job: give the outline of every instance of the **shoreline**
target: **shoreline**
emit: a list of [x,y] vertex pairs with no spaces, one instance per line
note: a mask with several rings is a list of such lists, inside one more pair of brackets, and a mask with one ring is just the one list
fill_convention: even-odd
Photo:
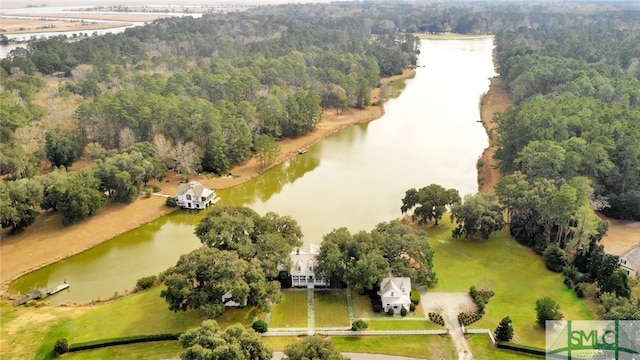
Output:
[[[0,296],[10,299],[9,284],[21,276],[82,252],[106,242],[115,237],[144,225],[176,210],[165,206],[165,198],[158,196],[145,197],[142,193],[139,198],[129,204],[112,204],[90,218],[69,226],[62,226],[60,214],[42,213],[33,225],[16,235],[4,236],[0,245]],[[331,135],[350,126],[376,120],[384,115],[384,107],[382,103],[362,110],[353,109],[337,114],[332,110],[324,111],[321,120],[315,130],[297,138],[279,141],[281,153],[273,164],[261,170],[256,157],[231,169],[232,177],[205,178],[191,177],[188,180],[196,180],[209,187],[217,190],[237,186],[258,176],[275,166],[297,155],[300,148],[306,148],[321,141]],[[162,193],[175,194],[181,176],[173,174],[163,182],[149,182],[148,187],[159,185]],[[415,74],[415,69],[404,69],[403,74],[380,80],[381,86],[390,82],[412,78]],[[371,103],[380,103],[381,87],[372,90]]]
[[478,160],[477,173],[478,191],[484,193],[493,193],[493,189],[496,183],[501,179],[502,175],[497,168],[497,161],[493,158],[497,145],[497,136],[496,132],[497,125],[493,120],[494,114],[506,111],[508,107],[512,105],[512,101],[510,97],[500,86],[501,82],[499,76],[490,78],[490,86],[488,91],[481,97],[480,104],[480,118],[483,126],[487,134],[489,143],[488,147],[484,149]]

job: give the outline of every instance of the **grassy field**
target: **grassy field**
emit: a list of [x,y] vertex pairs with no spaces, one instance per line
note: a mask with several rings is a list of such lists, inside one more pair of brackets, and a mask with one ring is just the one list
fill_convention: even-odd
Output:
[[83,351],[66,354],[64,357],[65,360],[78,360],[85,359],[100,360],[123,359],[151,360],[173,358],[178,357],[182,351],[182,347],[178,341],[164,341],[160,342],[156,342],[115,346],[100,349]]
[[[427,336],[421,335],[408,337],[386,336],[341,337],[330,337],[331,341],[337,349],[343,352],[368,353],[382,354],[413,357],[423,359],[452,359],[456,358],[454,348],[452,342],[448,336]],[[300,338],[290,337],[271,337],[264,338],[264,342],[268,345],[275,351],[283,351],[286,345],[296,342]],[[400,342],[403,346],[397,346]]]
[[352,352],[382,354],[403,356],[427,359],[452,359],[456,358],[453,343],[449,336],[431,335],[424,335],[420,336],[403,337],[391,336],[374,336],[352,337],[336,337],[331,339],[338,350],[345,352]]
[[20,359],[45,359],[53,357],[52,351],[54,342],[60,338],[66,338],[71,344],[86,341],[134,335],[172,333],[184,331],[198,326],[203,319],[198,311],[191,311],[175,313],[168,310],[167,304],[159,295],[162,288],[158,287],[148,291],[131,295],[106,303],[88,307],[21,307],[15,308],[7,302],[2,302],[2,317],[0,335],[3,358]]
[[506,230],[491,236],[489,240],[484,241],[460,239],[452,239],[451,234],[454,225],[447,219],[443,219],[438,227],[428,226],[426,230],[430,236],[429,242],[434,252],[434,268],[439,280],[437,286],[430,291],[454,292],[467,291],[472,284],[479,288],[487,288],[495,291],[495,296],[490,299],[485,317],[471,327],[494,329],[503,317],[510,316],[515,330],[514,342],[540,347],[544,346],[544,330],[536,324],[535,300],[548,296],[558,302],[566,319],[581,320],[594,319],[593,311],[585,302],[577,298],[574,293],[563,284],[563,276],[546,269],[541,258],[529,249],[513,241]]
[[368,330],[438,330],[446,329],[445,328],[426,319],[415,319],[397,318],[395,319],[381,319],[369,320],[368,323],[369,325]]
[[541,357],[534,356],[532,355],[522,354],[506,350],[501,350],[494,348],[487,335],[476,334],[474,335],[466,335],[472,350],[475,360],[528,360],[541,359]]
[[315,327],[348,327],[350,326],[348,309],[345,290],[331,290],[329,291],[316,291],[314,299],[315,309],[314,313],[315,317]]
[[269,328],[300,328],[307,327],[307,291],[285,290],[281,301],[272,307],[271,312],[271,318],[269,324]]

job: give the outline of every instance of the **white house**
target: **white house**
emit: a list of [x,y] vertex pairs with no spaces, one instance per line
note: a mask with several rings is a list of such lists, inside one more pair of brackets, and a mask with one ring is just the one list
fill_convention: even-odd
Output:
[[636,244],[626,251],[619,256],[619,265],[630,277],[635,278],[640,278],[640,244]]
[[215,191],[206,187],[198,182],[193,181],[188,183],[180,183],[176,197],[176,201],[179,207],[180,206],[187,209],[204,209],[208,207],[216,197]]
[[314,270],[317,263],[316,258],[320,251],[320,246],[313,244],[308,244],[300,248],[298,248],[290,254],[291,267],[290,272],[293,287],[303,287],[312,288],[316,286],[328,286],[328,281],[315,275]]
[[409,311],[411,302],[410,297],[411,285],[411,281],[409,277],[387,277],[382,280],[380,284],[380,290],[378,294],[381,298],[383,309],[386,313],[389,309],[393,309],[395,314],[399,314],[402,307]]
[[230,291],[229,291],[222,296],[222,303],[227,307],[242,307],[246,306],[247,302],[246,298],[243,303],[238,302],[233,299],[233,296]]

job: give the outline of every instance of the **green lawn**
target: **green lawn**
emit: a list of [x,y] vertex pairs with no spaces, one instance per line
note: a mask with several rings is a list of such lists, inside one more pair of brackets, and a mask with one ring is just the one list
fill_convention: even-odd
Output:
[[541,359],[541,357],[519,353],[511,351],[494,348],[487,335],[475,334],[473,335],[467,335],[467,338],[471,347],[475,359],[480,360],[528,360]]
[[[159,295],[162,288],[157,287],[145,292],[138,293],[87,309],[80,311],[81,315],[73,316],[61,316],[44,324],[27,328],[22,335],[18,334],[13,335],[17,341],[30,343],[27,347],[33,351],[36,359],[47,359],[53,356],[52,351],[54,342],[60,338],[67,338],[70,344],[94,340],[135,335],[169,333],[181,332],[198,326],[203,319],[199,311],[191,311],[175,313],[168,310],[167,304]],[[47,311],[47,307],[38,309],[26,308],[20,309],[23,318],[28,318],[30,311]]]
[[456,358],[453,343],[448,335],[419,335],[402,337],[392,336],[373,336],[351,337],[333,337],[332,341],[338,350],[345,352],[352,352],[382,354],[412,357],[426,359],[452,359]]
[[291,290],[285,290],[281,301],[273,306],[271,310],[271,316],[269,324],[269,328],[302,328],[307,327],[307,304],[308,300],[307,295],[307,291]]
[[354,315],[355,319],[364,318],[369,318],[382,317],[386,316],[379,313],[374,313],[372,306],[371,301],[368,295],[359,295],[356,291],[351,291],[351,296]]
[[67,338],[70,343],[83,342],[93,340],[143,334],[154,334],[179,332],[199,326],[203,319],[199,311],[173,312],[168,309],[168,304],[160,296],[160,292],[164,287],[156,287],[147,291],[125,297],[98,307],[75,319],[67,328],[69,334]]
[[[331,337],[331,341],[338,350],[343,352],[366,353],[384,354],[419,358],[422,359],[452,359],[456,358],[454,348],[452,342],[448,336],[432,335],[418,335],[416,336],[373,336],[351,337]],[[270,337],[263,339],[265,343],[271,347],[274,351],[283,351],[285,346],[299,340],[294,337]]]
[[435,329],[440,330],[445,328],[432,322],[425,318],[421,320],[416,319],[398,318],[393,319],[379,319],[371,320],[367,321],[369,325],[368,330],[430,330]]
[[451,291],[456,292],[467,291],[471,285],[481,288],[489,288],[495,292],[495,296],[490,299],[485,317],[471,327],[494,329],[503,317],[510,316],[515,330],[514,342],[540,347],[544,346],[544,330],[536,325],[535,303],[537,299],[548,296],[557,301],[566,319],[581,320],[595,319],[592,309],[563,284],[563,276],[546,269],[541,258],[529,249],[519,244],[510,237],[507,230],[493,235],[487,241],[454,239],[450,235],[454,225],[447,219],[443,219],[438,227],[428,226],[426,230],[430,236],[429,242],[434,252],[434,268],[439,280],[437,286],[430,291]]
[[87,359],[98,360],[124,359],[150,360],[165,359],[178,357],[182,350],[182,348],[178,341],[163,341],[161,342],[156,342],[115,346],[93,350],[89,350],[66,354],[64,357],[65,360]]
[[314,293],[315,319],[315,327],[348,327],[350,326],[347,302],[345,290],[328,290],[326,291],[317,291]]

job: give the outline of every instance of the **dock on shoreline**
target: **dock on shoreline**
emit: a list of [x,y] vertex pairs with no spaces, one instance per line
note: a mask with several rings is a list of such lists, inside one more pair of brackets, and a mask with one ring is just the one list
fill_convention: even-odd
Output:
[[21,298],[14,301],[12,305],[17,306],[23,305],[32,300],[39,300],[55,294],[59,292],[69,288],[70,285],[65,281],[65,282],[51,289],[36,289],[29,291],[26,295]]

